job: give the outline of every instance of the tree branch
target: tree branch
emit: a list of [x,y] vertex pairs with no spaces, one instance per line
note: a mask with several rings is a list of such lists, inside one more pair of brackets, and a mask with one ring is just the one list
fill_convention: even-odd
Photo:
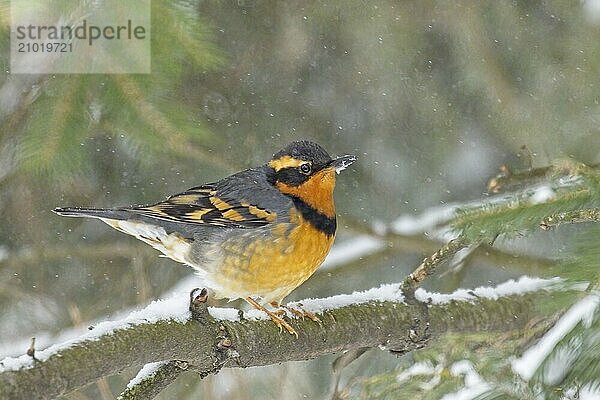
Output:
[[[364,268],[364,262],[403,252],[414,253],[432,254],[444,246],[443,242],[422,234],[404,234],[396,231],[390,226],[384,226],[383,233],[366,224],[345,216],[342,224],[354,232],[367,235],[380,240],[387,244],[379,249],[367,254],[356,260],[343,264],[343,270],[348,271],[354,268],[360,269]],[[519,272],[525,271],[529,274],[535,274],[543,272],[556,265],[556,261],[542,257],[523,254],[518,255],[495,248],[485,243],[481,244],[473,249],[470,259],[472,261],[489,263],[515,269]],[[430,228],[436,230],[446,225],[448,221],[440,221],[440,226],[436,224]],[[323,270],[319,269],[317,273]]]
[[[153,398],[158,394],[184,372],[191,369],[196,370],[188,361],[174,360],[147,364],[139,371],[137,376],[130,382],[118,398],[118,400],[149,399]],[[200,289],[196,288],[190,292],[190,302],[189,309],[192,319],[202,323],[211,322],[211,317],[207,308],[208,292],[206,289]],[[225,349],[230,346],[230,342],[226,342],[229,338],[223,337],[218,345],[220,349]],[[200,373],[201,379],[211,373],[216,373],[222,367],[222,363],[213,370]]]
[[[162,363],[150,374],[142,377],[140,381],[129,385],[117,399],[119,400],[152,399],[170,384],[174,381],[185,371],[192,369],[189,363],[185,361],[174,360]],[[144,368],[137,375],[145,373]]]
[[591,208],[582,210],[568,211],[545,217],[540,224],[540,227],[544,230],[549,230],[552,228],[562,224],[571,224],[593,222],[600,222],[600,208]]
[[404,280],[401,286],[402,291],[408,294],[412,294],[419,284],[434,272],[436,267],[440,264],[448,260],[461,250],[467,247],[469,244],[463,237],[459,237],[452,240],[430,256],[424,259],[420,265]]
[[490,179],[487,186],[490,193],[498,193],[517,190],[518,189],[547,181],[553,177],[575,175],[581,170],[591,172],[600,172],[600,164],[595,164],[587,166],[575,162],[570,160],[566,160],[557,165],[553,165],[539,168],[532,168],[520,171],[511,171],[507,165],[501,165],[499,174]]
[[[205,314],[193,312],[184,318],[174,310],[175,316],[164,315],[158,320],[133,324],[128,320],[120,324],[111,322],[117,329],[94,336],[46,350],[36,352],[39,362],[24,358],[5,359],[0,367],[0,397],[47,399],[63,395],[93,382],[102,377],[118,373],[127,368],[163,360],[178,360],[189,364],[202,375],[213,373],[224,367],[240,367],[261,366],[296,360],[305,360],[356,348],[383,348],[403,353],[425,346],[429,339],[450,331],[477,331],[487,329],[505,329],[521,326],[526,323],[533,308],[533,293],[523,296],[515,295],[493,299],[472,297],[469,301],[460,301],[426,306],[421,302],[403,303],[401,294],[397,294],[397,301],[390,301],[389,284],[380,301],[370,297],[362,303],[345,305],[320,313],[321,323],[293,319],[291,323],[299,334],[298,338],[279,332],[271,321],[247,319],[251,312],[240,320],[219,320],[213,316],[236,315],[236,309],[214,309]],[[303,303],[338,304],[344,296],[336,296],[330,299],[307,301]],[[168,375],[161,386],[173,380]],[[397,284],[394,293],[399,293]]]

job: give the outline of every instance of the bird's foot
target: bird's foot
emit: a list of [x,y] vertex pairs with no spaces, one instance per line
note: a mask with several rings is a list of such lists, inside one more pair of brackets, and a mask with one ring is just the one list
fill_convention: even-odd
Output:
[[266,310],[266,312],[274,323],[279,329],[281,333],[283,327],[284,328],[288,331],[288,333],[295,335],[298,339],[298,335],[295,329],[281,317],[274,312],[272,312],[268,310]]
[[274,312],[267,309],[261,305],[251,298],[248,297],[244,299],[255,308],[262,311],[266,313],[279,329],[281,333],[284,327],[289,334],[295,335],[298,339],[298,335],[295,329],[279,315],[278,315],[277,311]]
[[279,315],[285,315],[287,310],[294,315],[303,319],[306,317],[310,319],[315,322],[322,322],[315,313],[306,310],[302,308],[302,304],[298,304],[298,306],[291,306],[287,305],[283,306],[276,302],[272,302],[271,305],[272,306],[279,309],[275,312]]

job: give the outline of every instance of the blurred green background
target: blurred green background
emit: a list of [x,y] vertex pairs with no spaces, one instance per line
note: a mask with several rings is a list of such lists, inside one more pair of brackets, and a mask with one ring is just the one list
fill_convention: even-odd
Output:
[[[450,2],[421,1],[317,2],[221,1],[152,1],[152,75],[18,75],[9,73],[9,1],[0,4],[0,355],[23,354],[32,335],[42,341],[70,328],[84,329],[89,321],[108,318],[162,296],[192,272],[132,238],[126,237],[99,222],[60,218],[49,211],[56,206],[110,206],[150,203],[185,189],[267,161],[274,152],[292,140],[307,138],[321,143],[331,154],[358,154],[359,160],[339,177],[336,197],[340,226],[337,242],[342,243],[375,224],[409,214],[419,214],[431,207],[485,197],[486,182],[503,162],[520,169],[530,165],[517,155],[524,144],[530,151],[534,168],[567,158],[591,164],[600,162],[600,8],[598,1]],[[317,360],[239,371],[228,370],[202,381],[189,375],[168,389],[161,398],[259,398],[312,399],[329,390],[331,356]],[[288,300],[344,293],[401,280],[431,249],[418,241],[400,247],[391,242],[383,253],[318,273],[290,296]],[[431,280],[428,288],[444,291],[503,280],[530,272],[524,264],[511,267],[478,259],[468,272],[453,279]],[[518,253],[557,258],[576,226],[519,241]],[[396,357],[382,352],[371,352],[351,366],[348,376],[367,376],[395,368]],[[113,398],[137,371],[126,371],[68,398]]]

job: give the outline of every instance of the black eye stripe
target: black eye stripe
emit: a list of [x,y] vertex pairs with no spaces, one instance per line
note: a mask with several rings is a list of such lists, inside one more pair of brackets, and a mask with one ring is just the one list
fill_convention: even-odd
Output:
[[310,177],[310,175],[303,174],[299,171],[297,167],[291,167],[287,168],[283,168],[275,173],[276,181],[277,181],[293,186],[298,186],[307,181]]
[[[273,186],[278,182],[284,183],[291,186],[298,186],[309,180],[311,176],[318,172],[330,164],[331,160],[329,160],[319,163],[312,162],[312,164],[308,163],[299,166],[285,167],[277,171],[273,168],[267,165],[267,179]],[[302,173],[300,169],[304,165],[308,165],[310,168],[310,172],[306,173]]]

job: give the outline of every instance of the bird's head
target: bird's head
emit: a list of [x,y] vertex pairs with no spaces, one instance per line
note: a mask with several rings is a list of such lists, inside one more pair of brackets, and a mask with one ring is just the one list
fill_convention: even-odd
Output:
[[284,194],[297,197],[318,211],[329,217],[335,217],[335,209],[333,203],[333,192],[335,185],[336,174],[342,171],[356,160],[355,156],[349,155],[333,158],[318,144],[310,141],[303,140],[293,142],[275,154],[267,165],[270,169],[270,179],[272,184]]

